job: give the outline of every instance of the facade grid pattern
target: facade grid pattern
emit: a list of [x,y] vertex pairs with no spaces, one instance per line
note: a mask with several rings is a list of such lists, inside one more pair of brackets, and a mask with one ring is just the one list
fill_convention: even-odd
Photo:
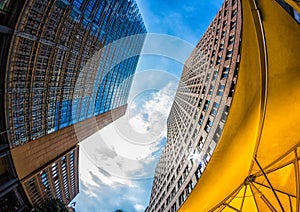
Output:
[[[19,202],[20,208],[29,208],[36,205],[49,198],[60,198],[66,203],[70,202],[78,192],[78,153],[73,160],[72,151],[77,144],[124,114],[126,110],[129,91],[144,41],[146,30],[135,0],[27,0],[5,0],[0,2],[0,55],[3,59],[0,63],[0,73],[3,80],[0,83],[1,132],[0,150],[0,178],[0,198],[1,206],[0,210],[9,208],[3,203],[9,199]],[[10,183],[15,188],[8,188]]]
[[147,211],[152,212],[156,211],[160,212],[164,211],[173,212],[177,211],[187,198],[200,178],[216,147],[222,132],[231,104],[238,75],[241,35],[241,4],[239,0],[226,0],[210,25],[186,62],[171,110],[168,119],[167,143],[157,166],[155,172],[149,206]]
[[127,95],[138,60],[138,56],[143,44],[146,30],[134,1],[106,1],[84,0],[71,2],[66,0],[46,1],[32,0],[26,2],[24,6],[15,30],[7,64],[6,87],[6,104],[7,124],[10,129],[10,147],[15,147],[37,139],[78,122],[126,104]]
[[78,165],[79,147],[78,145],[69,152],[53,162],[49,164],[44,168],[33,175],[26,178],[21,182],[24,189],[27,194],[32,205],[36,205],[37,206],[47,199],[61,199],[67,204],[77,195],[79,191],[78,170]]

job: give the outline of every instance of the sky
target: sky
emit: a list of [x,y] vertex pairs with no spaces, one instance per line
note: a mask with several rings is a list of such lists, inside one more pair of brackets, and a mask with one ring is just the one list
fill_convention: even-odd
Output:
[[219,0],[210,1],[196,0],[183,1],[179,0],[136,0],[148,31],[129,95],[127,112],[124,116],[101,130],[84,141],[80,143],[79,166],[80,192],[72,202],[76,202],[75,206],[76,212],[114,212],[119,209],[128,212],[143,212],[149,203],[154,172],[157,163],[167,139],[166,138],[167,127],[166,122],[176,91],[184,63],[187,58],[205,31],[220,7],[223,1]]

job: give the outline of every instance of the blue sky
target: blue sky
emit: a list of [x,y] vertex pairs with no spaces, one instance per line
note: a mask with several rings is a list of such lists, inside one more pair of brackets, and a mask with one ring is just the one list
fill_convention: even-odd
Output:
[[125,212],[137,212],[144,211],[148,204],[151,192],[154,170],[166,140],[166,121],[177,87],[184,62],[205,31],[222,4],[220,0],[214,1],[192,0],[186,1],[172,0],[137,0],[141,12],[149,34],[146,39],[129,97],[127,111],[124,117],[109,125],[80,144],[79,170],[80,176],[80,192],[74,200],[76,211],[83,212],[113,212],[120,208]]
[[190,0],[186,1],[178,0],[137,0],[138,5],[144,19],[148,32],[155,33],[165,34],[175,36],[193,44],[195,46],[201,37],[201,36],[205,31],[219,9],[223,1],[219,0],[210,1],[198,0]]

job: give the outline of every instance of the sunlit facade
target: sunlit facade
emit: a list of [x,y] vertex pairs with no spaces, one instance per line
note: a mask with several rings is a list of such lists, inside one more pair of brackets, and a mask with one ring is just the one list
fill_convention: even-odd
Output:
[[177,211],[187,198],[200,178],[216,147],[223,130],[230,107],[238,77],[241,36],[241,4],[239,0],[226,0],[223,5],[186,62],[183,71],[179,85],[168,119],[167,143],[162,155],[156,168],[149,207],[146,211],[152,212],[157,211],[161,212],[164,211],[173,212]]
[[53,162],[51,162],[48,166],[44,167],[32,175],[27,177],[21,182],[23,186],[31,204],[36,205],[48,199],[60,199],[66,202],[70,202],[79,192],[78,162],[79,152],[79,147],[78,145],[69,152]]
[[[54,161],[59,161],[68,154],[72,152],[77,143],[88,137],[124,114],[127,106],[127,100],[133,77],[145,37],[146,29],[135,1],[119,0],[108,1],[104,0],[41,0],[17,1],[5,0],[0,3],[1,20],[0,24],[1,40],[1,79],[6,79],[1,82],[1,143],[5,149],[9,162],[19,189],[20,187],[19,179],[23,187],[19,192],[27,195],[30,205],[38,205],[47,197],[57,197],[63,199],[65,203],[69,203],[78,192],[78,175],[75,174],[76,190],[68,189],[68,194],[61,191],[61,197],[57,194],[51,170]],[[48,187],[43,184],[46,175],[50,182]],[[68,178],[69,186],[73,184],[68,171]],[[0,190],[0,198],[7,192]],[[35,193],[35,189],[30,185],[35,185],[39,192]],[[44,185],[47,194],[42,193]],[[78,158],[74,167],[78,167]],[[61,173],[61,177],[67,176]]]
[[279,1],[259,0],[241,0],[242,28],[241,27],[242,40],[240,45],[239,70],[234,94],[224,127],[216,148],[200,179],[178,211],[182,212],[233,211],[253,212],[270,211],[300,211],[300,174],[299,170],[300,152],[300,115],[297,110],[300,106],[300,92],[299,88],[300,70],[299,58],[295,56],[300,54],[300,28],[296,18],[300,11],[300,3],[292,0]]

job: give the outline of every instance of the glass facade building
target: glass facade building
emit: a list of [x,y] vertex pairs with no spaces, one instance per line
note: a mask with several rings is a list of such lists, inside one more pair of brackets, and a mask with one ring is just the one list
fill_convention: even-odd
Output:
[[132,36],[146,32],[135,1],[116,1],[77,0],[70,2],[66,0],[50,1],[37,1],[26,1],[16,26],[8,57],[6,81],[6,108],[7,124],[10,130],[10,146],[14,147],[39,138],[63,128],[126,104],[128,89],[131,83],[129,79],[134,73],[138,60],[138,56],[143,44],[144,36]]
[[[1,159],[0,202],[6,201],[8,192],[14,192],[7,183],[15,183],[18,192],[15,199],[19,201],[21,205],[38,205],[47,198],[52,197],[61,198],[66,203],[70,202],[78,192],[78,174],[70,175],[69,164],[71,155],[78,143],[121,116],[126,112],[127,100],[133,77],[145,37],[146,30],[135,0],[20,0],[16,1],[6,0],[0,2],[1,70],[0,94],[1,120],[1,143],[0,150],[6,153]],[[64,170],[64,165],[59,162],[64,157],[68,158],[66,162],[68,169],[67,176]],[[9,171],[13,177],[8,179],[1,173],[4,169]],[[57,165],[59,175],[52,174],[54,160]],[[75,159],[73,168],[77,169],[78,159]],[[60,180],[59,186],[55,180],[58,176]]]
[[200,178],[217,145],[223,130],[233,97],[238,76],[240,52],[241,34],[241,4],[239,0],[226,0],[212,22],[187,60],[185,64],[173,104],[168,118],[167,139],[167,143],[157,166],[155,172],[149,206],[147,211],[152,212],[160,212],[164,211],[173,212],[177,211],[187,198]]

